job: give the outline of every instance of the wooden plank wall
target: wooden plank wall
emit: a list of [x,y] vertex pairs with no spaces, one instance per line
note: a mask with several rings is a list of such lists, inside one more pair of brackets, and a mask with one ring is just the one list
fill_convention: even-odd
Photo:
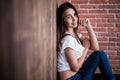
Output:
[[2,73],[0,77],[0,80],[56,80],[56,0],[1,0],[0,3],[0,72]]

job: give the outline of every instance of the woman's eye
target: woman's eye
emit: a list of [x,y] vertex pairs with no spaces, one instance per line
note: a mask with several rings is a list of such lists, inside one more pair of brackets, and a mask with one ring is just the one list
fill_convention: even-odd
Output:
[[71,16],[67,16],[68,20],[70,17]]

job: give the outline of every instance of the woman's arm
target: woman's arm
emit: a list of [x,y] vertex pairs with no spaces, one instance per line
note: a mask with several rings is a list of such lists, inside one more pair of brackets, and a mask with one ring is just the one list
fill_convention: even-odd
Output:
[[91,49],[95,50],[99,50],[99,46],[97,38],[91,24],[89,19],[84,19],[81,23],[81,25],[86,27],[88,31],[88,33],[90,37],[90,39]]
[[88,32],[90,37],[91,49],[95,50],[99,50],[99,46],[98,41],[94,32],[92,26],[90,26],[86,29],[88,29]]
[[84,39],[83,45],[85,48],[83,52],[83,54],[78,60],[77,57],[75,54],[75,51],[74,50],[70,48],[66,48],[65,51],[66,56],[69,63],[71,67],[71,70],[76,71],[77,71],[81,68],[86,56],[90,46],[90,44],[87,38],[85,41]]

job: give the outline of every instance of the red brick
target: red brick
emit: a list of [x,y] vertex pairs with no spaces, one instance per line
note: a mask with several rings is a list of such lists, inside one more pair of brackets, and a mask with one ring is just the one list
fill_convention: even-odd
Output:
[[120,0],[109,0],[109,3],[112,4],[120,4]]
[[114,43],[109,42],[108,46],[115,46],[116,45],[114,41]]
[[101,8],[104,9],[114,9],[118,7],[115,5],[100,5],[98,6],[101,10]]
[[120,5],[117,5],[117,8],[120,8]]
[[120,21],[120,19],[114,19],[110,18],[109,17],[108,22],[113,23],[119,23]]
[[120,18],[120,14],[116,14],[116,18]]
[[80,8],[91,9],[96,9],[97,7],[97,5],[80,5]]
[[116,37],[120,37],[120,33],[116,35],[118,36]]
[[[70,2],[70,0],[60,0],[60,3],[66,2]],[[59,2],[58,1],[58,3],[59,3]]]
[[106,52],[109,56],[116,56],[117,55],[117,51],[112,51],[110,50]]
[[113,64],[120,64],[120,61],[118,60],[111,60],[110,63]]
[[[117,54],[119,57],[120,55],[120,49],[118,49]],[[119,45],[119,47],[120,47],[120,46]]]
[[111,37],[116,37],[118,35],[115,33],[110,33],[112,32],[108,33],[108,36]]
[[96,23],[92,23],[91,21],[91,24],[93,28],[98,26],[97,25]]
[[98,33],[98,36],[105,36],[103,37],[107,36],[107,38],[109,34],[107,33],[105,33],[101,32],[103,33]]
[[112,33],[117,32],[120,30],[119,28],[112,27],[109,27],[108,30],[108,32],[114,32]]
[[99,45],[102,46],[106,46],[107,47],[109,43],[104,42],[103,44],[103,42],[99,42]]
[[100,46],[100,49],[103,50],[108,50],[107,46]]
[[120,73],[120,69],[114,69],[113,71],[117,74],[119,74]]
[[107,12],[107,10],[89,10],[89,13],[94,14],[92,13],[97,14],[106,14]]
[[120,38],[116,38],[118,37],[114,38],[109,38],[109,41],[115,41],[113,42],[120,41]]
[[108,57],[112,60],[119,60],[120,58],[120,56],[110,56]]
[[74,7],[77,9],[79,9],[79,5],[78,4],[74,4]]
[[[120,46],[117,46],[118,51],[120,52]],[[118,42],[119,44],[120,42],[120,41]],[[120,54],[119,53],[119,55],[120,55]]]
[[113,24],[111,23],[99,23],[98,22],[97,27],[114,27],[114,22]]
[[[116,66],[120,66],[117,64],[113,64],[110,62],[111,67]],[[109,55],[112,56],[116,56],[114,55]],[[110,58],[109,61],[112,61]]]
[[105,0],[91,0],[90,3],[91,4],[106,4],[108,2]]
[[120,42],[120,37],[117,37],[117,42]]
[[115,37],[117,35],[114,33],[106,33],[102,32],[100,33],[99,31],[98,36],[102,36],[111,37]]
[[119,28],[120,28],[120,24],[116,24],[116,27]]
[[117,50],[117,47],[113,46],[108,46],[108,50]]
[[119,69],[120,67],[119,65],[112,65],[112,68],[117,69]]
[[88,10],[78,10],[78,14],[88,14]]
[[120,43],[116,43],[118,44],[116,45],[120,47]]
[[103,37],[98,37],[98,39],[97,37],[98,41],[108,41],[110,39]]
[[95,18],[95,15],[89,15],[85,14],[87,15],[83,14],[84,15],[80,14],[79,17],[82,18]]
[[98,18],[114,18],[114,15],[110,15],[102,14],[104,15],[99,14],[101,15],[95,15],[97,19]]
[[106,32],[106,28],[100,28],[96,27],[98,28],[93,28],[95,32]]
[[120,12],[120,10],[109,10],[108,12],[110,13],[119,14]]
[[100,18],[102,19],[98,18],[100,19],[91,19],[91,22],[101,23],[105,23],[107,20],[108,19],[104,19]]
[[76,4],[88,4],[88,0],[77,0],[79,1],[75,0],[72,0],[71,3]]

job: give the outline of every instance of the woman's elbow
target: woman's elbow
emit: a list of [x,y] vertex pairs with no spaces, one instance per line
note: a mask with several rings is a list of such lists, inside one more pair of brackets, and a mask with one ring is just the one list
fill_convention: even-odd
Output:
[[72,68],[72,71],[76,72],[80,70],[77,68]]
[[71,69],[76,72],[80,70],[79,69],[82,67],[80,66],[75,66]]
[[99,50],[100,50],[99,44],[98,43],[93,45],[92,44],[91,49],[96,51]]
[[100,50],[99,46],[95,46],[97,47],[94,47],[95,52],[96,51]]

